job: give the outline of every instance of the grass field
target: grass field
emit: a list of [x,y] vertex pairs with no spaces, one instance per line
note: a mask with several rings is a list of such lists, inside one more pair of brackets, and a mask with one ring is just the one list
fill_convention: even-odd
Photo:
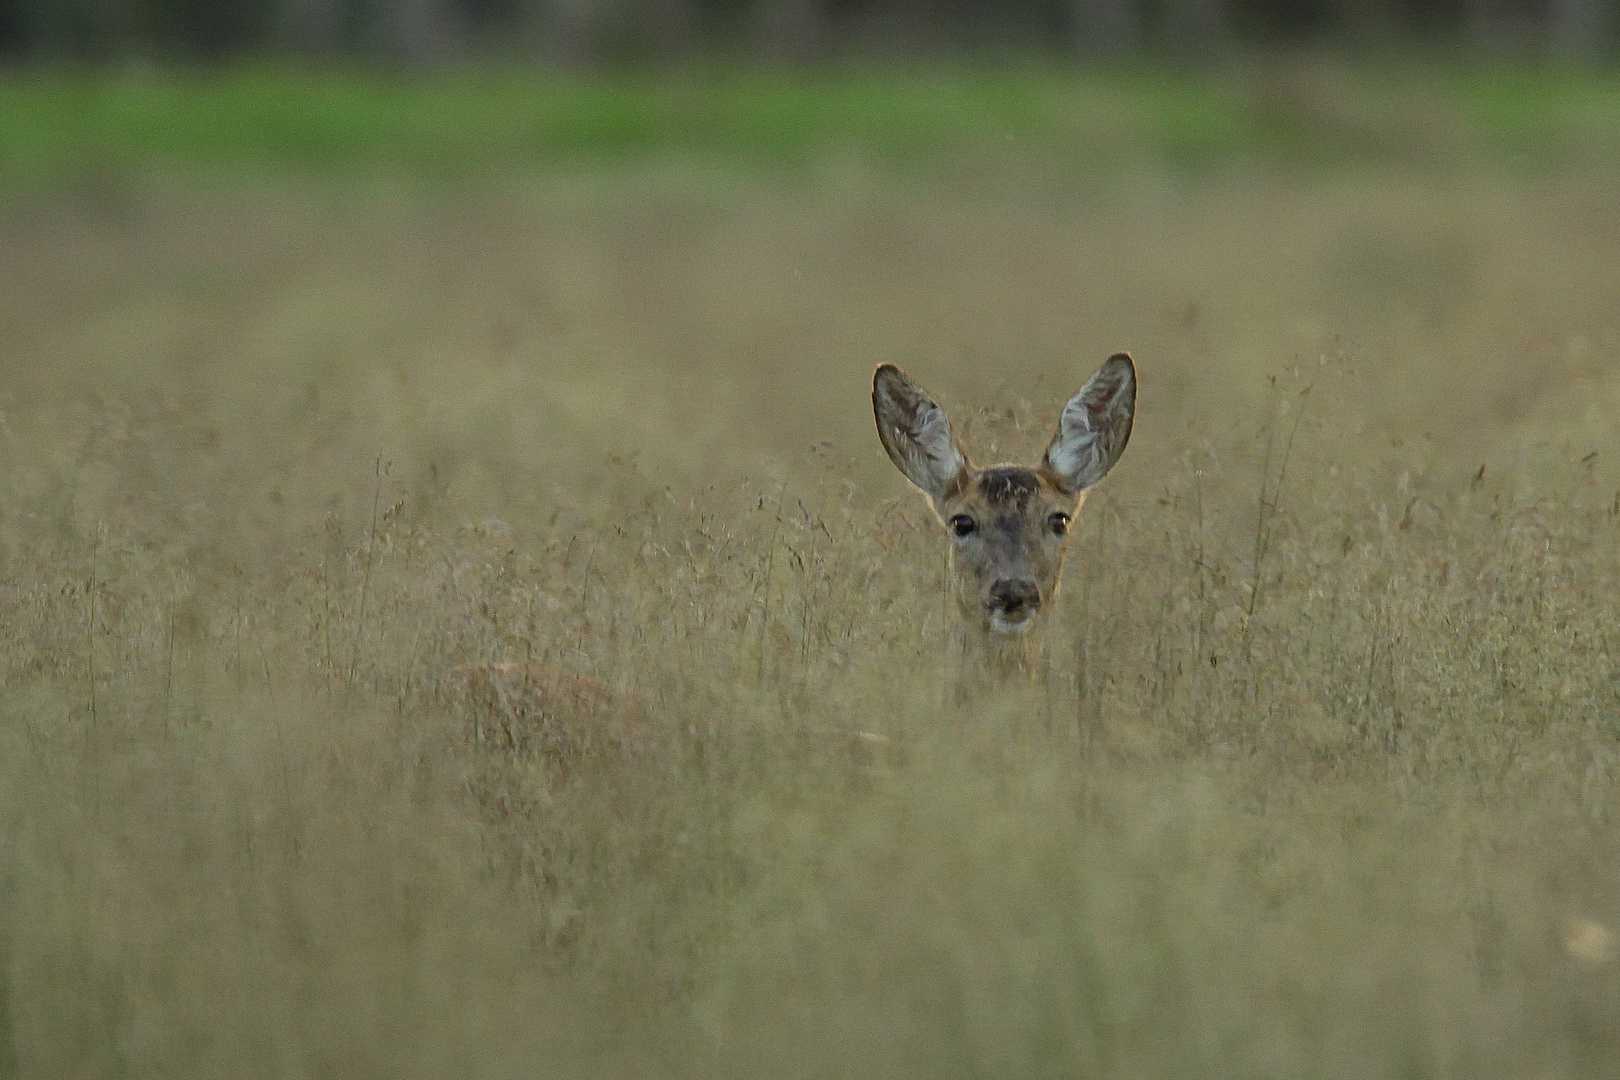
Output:
[[[1598,1077],[1620,1074],[1620,670],[1613,641],[1620,609],[1620,191],[1599,144],[1560,156],[1524,96],[1445,75],[1425,99],[1476,103],[1422,114],[1442,153],[1284,154],[1242,139],[1214,170],[1146,150],[1077,171],[1090,137],[1043,129],[1052,95],[1092,93],[1044,76],[956,104],[896,75],[848,96],[854,119],[780,123],[792,153],[759,169],[747,126],[634,135],[638,150],[550,169],[535,149],[479,160],[486,137],[448,122],[468,89],[270,86],[395,140],[258,143],[198,102],[196,128],[160,136],[133,83],[92,84],[81,120],[5,125],[0,272],[0,1076]],[[878,447],[867,398],[873,365],[899,362],[950,406],[979,460],[1037,455],[1065,398],[1117,348],[1136,354],[1142,394],[1131,448],[1087,506],[1037,678],[962,697],[938,529]],[[1298,76],[1346,118],[1380,112],[1374,76]],[[881,152],[912,111],[934,116],[927,167]],[[14,78],[0,99],[65,116],[69,85]],[[1599,81],[1547,92],[1600,127],[1615,104]],[[1009,114],[1045,133],[1033,152],[985,153]],[[1314,111],[1295,146],[1351,146]],[[1099,77],[1098,93],[1140,103],[1155,96]],[[459,170],[412,172],[423,145]],[[553,100],[519,84],[487,92]]]

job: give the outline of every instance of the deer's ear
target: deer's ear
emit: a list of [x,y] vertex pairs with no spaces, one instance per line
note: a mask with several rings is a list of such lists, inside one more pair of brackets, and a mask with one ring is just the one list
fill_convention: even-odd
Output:
[[1136,374],[1132,358],[1126,353],[1118,353],[1108,359],[1067,404],[1061,415],[1057,432],[1047,450],[1045,460],[1046,468],[1067,491],[1077,494],[1098,483],[1119,459],[1129,439],[1133,421],[1136,389]]
[[947,414],[925,391],[895,365],[885,364],[876,369],[873,384],[873,406],[880,439],[890,458],[903,475],[937,502],[960,486],[969,466],[953,435]]

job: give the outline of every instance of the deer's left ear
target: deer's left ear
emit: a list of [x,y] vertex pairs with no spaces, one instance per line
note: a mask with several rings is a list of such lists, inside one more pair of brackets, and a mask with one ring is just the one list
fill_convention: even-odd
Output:
[[1046,452],[1045,467],[1068,492],[1077,494],[1097,484],[1119,459],[1129,439],[1133,421],[1136,389],[1135,367],[1129,353],[1118,353],[1108,359],[1067,404],[1061,415],[1057,432]]

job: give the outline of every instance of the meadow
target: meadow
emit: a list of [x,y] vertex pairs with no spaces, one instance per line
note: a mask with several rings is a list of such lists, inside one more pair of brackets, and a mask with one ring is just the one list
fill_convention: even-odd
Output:
[[[504,84],[505,107],[467,107],[468,76],[413,83],[268,74],[15,77],[0,90],[0,1076],[1598,1077],[1620,1074],[1620,662],[1620,409],[1620,101],[1608,76],[1294,67],[1255,74],[864,74],[823,86],[738,76],[694,107],[690,83]],[[1142,386],[1131,448],[1086,506],[1035,679],[959,695],[942,532],[879,448],[868,398],[873,366],[898,362],[949,406],[978,461],[1038,456],[1065,399],[1114,350],[1134,353]],[[258,117],[283,117],[285,139],[247,139]],[[655,117],[626,136],[614,108]],[[266,93],[313,103],[253,112]]]

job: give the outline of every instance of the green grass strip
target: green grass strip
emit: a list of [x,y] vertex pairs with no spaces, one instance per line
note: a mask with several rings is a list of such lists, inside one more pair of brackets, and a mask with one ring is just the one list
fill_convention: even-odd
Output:
[[394,170],[449,176],[621,161],[650,155],[686,154],[758,165],[793,165],[835,149],[899,164],[971,152],[1044,155],[1098,164],[1143,156],[1187,164],[1277,158],[1337,165],[1431,157],[1448,146],[1507,157],[1532,153],[1553,162],[1599,150],[1620,156],[1620,76],[1519,68],[1473,73],[1429,65],[1384,72],[1338,68],[1322,79],[1305,66],[1282,76],[1255,65],[1209,74],[1155,68],[1075,72],[1053,67],[862,69],[791,73],[712,69],[662,74],[555,75],[512,68],[404,75],[356,70],[257,66],[208,71],[14,71],[0,79],[0,177],[39,177],[85,169],[273,169],[322,173]]

